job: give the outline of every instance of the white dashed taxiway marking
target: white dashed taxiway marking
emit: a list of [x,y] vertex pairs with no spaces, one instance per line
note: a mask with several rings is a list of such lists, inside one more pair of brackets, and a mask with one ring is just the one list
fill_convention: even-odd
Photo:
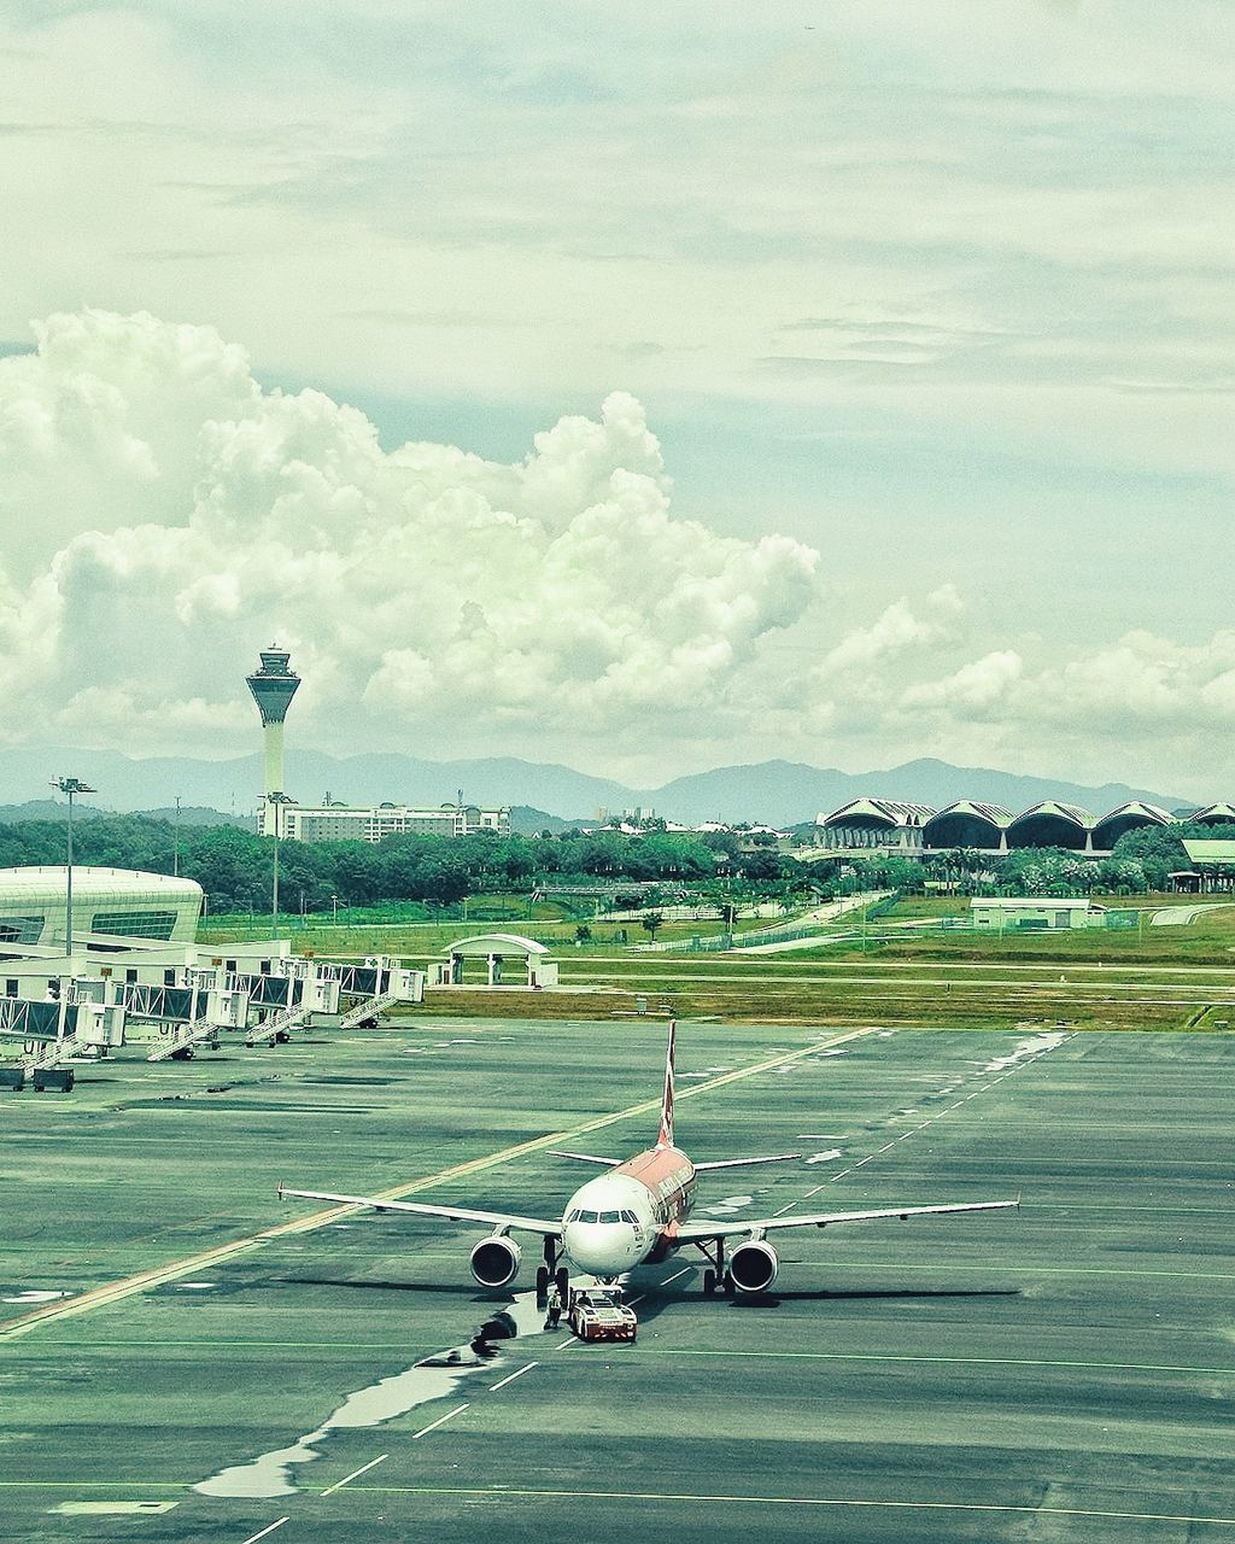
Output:
[[354,1471],[322,1492],[323,1497],[328,1496],[347,1485],[352,1481],[373,1468],[388,1458],[389,1454],[383,1454]]
[[536,1361],[532,1361],[517,1370],[490,1387],[491,1393],[499,1390],[540,1364]]
[[258,1540],[263,1539],[290,1520],[290,1516],[284,1516],[246,1539],[242,1544],[257,1544]]
[[418,1440],[442,1425],[469,1407],[470,1402],[466,1402],[456,1407],[435,1421],[413,1434],[411,1440]]

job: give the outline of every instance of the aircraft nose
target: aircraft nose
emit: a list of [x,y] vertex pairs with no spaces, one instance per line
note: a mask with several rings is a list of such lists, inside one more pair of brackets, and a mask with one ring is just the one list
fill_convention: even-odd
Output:
[[590,1224],[576,1222],[566,1225],[563,1231],[563,1243],[570,1258],[584,1270],[596,1275],[610,1275],[627,1268],[634,1245],[634,1231],[629,1224]]

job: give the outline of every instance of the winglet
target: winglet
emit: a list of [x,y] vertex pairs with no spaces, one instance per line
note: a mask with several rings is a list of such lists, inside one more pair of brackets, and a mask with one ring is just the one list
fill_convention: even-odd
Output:
[[677,1020],[672,1018],[669,1023],[666,1067],[660,1127],[657,1140],[657,1146],[674,1146],[673,1122],[675,1051]]

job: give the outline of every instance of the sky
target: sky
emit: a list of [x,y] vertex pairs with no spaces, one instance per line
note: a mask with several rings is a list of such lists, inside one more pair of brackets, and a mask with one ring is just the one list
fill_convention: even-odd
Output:
[[257,718],[240,679],[275,638],[305,678],[288,723],[289,743],[435,757],[521,755],[647,786],[706,767],[780,757],[859,772],[924,755],[1079,781],[1121,780],[1205,800],[1235,793],[1234,440],[1234,32],[1228,0],[960,0],[623,6],[580,0],[479,0],[463,7],[395,0],[0,1],[0,741],[224,758],[252,748]]

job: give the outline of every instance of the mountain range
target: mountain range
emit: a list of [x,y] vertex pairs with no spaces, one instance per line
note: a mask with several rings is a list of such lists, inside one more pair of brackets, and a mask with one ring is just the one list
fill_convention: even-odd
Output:
[[[780,760],[720,768],[675,779],[656,789],[641,790],[559,765],[500,758],[436,762],[395,753],[370,753],[338,758],[314,751],[287,753],[287,787],[303,804],[317,803],[327,791],[341,802],[363,804],[382,802],[434,805],[453,803],[461,792],[466,802],[484,805],[525,805],[567,821],[592,820],[602,808],[613,815],[640,806],[668,819],[694,823],[708,819],[785,825],[804,823],[863,794],[938,807],[963,797],[1004,805],[1015,813],[1049,797],[1102,814],[1129,799],[1142,799],[1170,810],[1195,807],[1185,799],[1119,783],[1090,786],[1053,778],[953,765],[937,759],[916,759],[894,768],[855,774]],[[258,754],[218,762],[179,757],[135,759],[116,751],[22,748],[0,751],[0,802],[44,801],[52,775],[73,774],[99,790],[89,802],[103,809],[169,811],[179,794],[185,809],[214,810],[242,820],[255,809],[263,767]]]

